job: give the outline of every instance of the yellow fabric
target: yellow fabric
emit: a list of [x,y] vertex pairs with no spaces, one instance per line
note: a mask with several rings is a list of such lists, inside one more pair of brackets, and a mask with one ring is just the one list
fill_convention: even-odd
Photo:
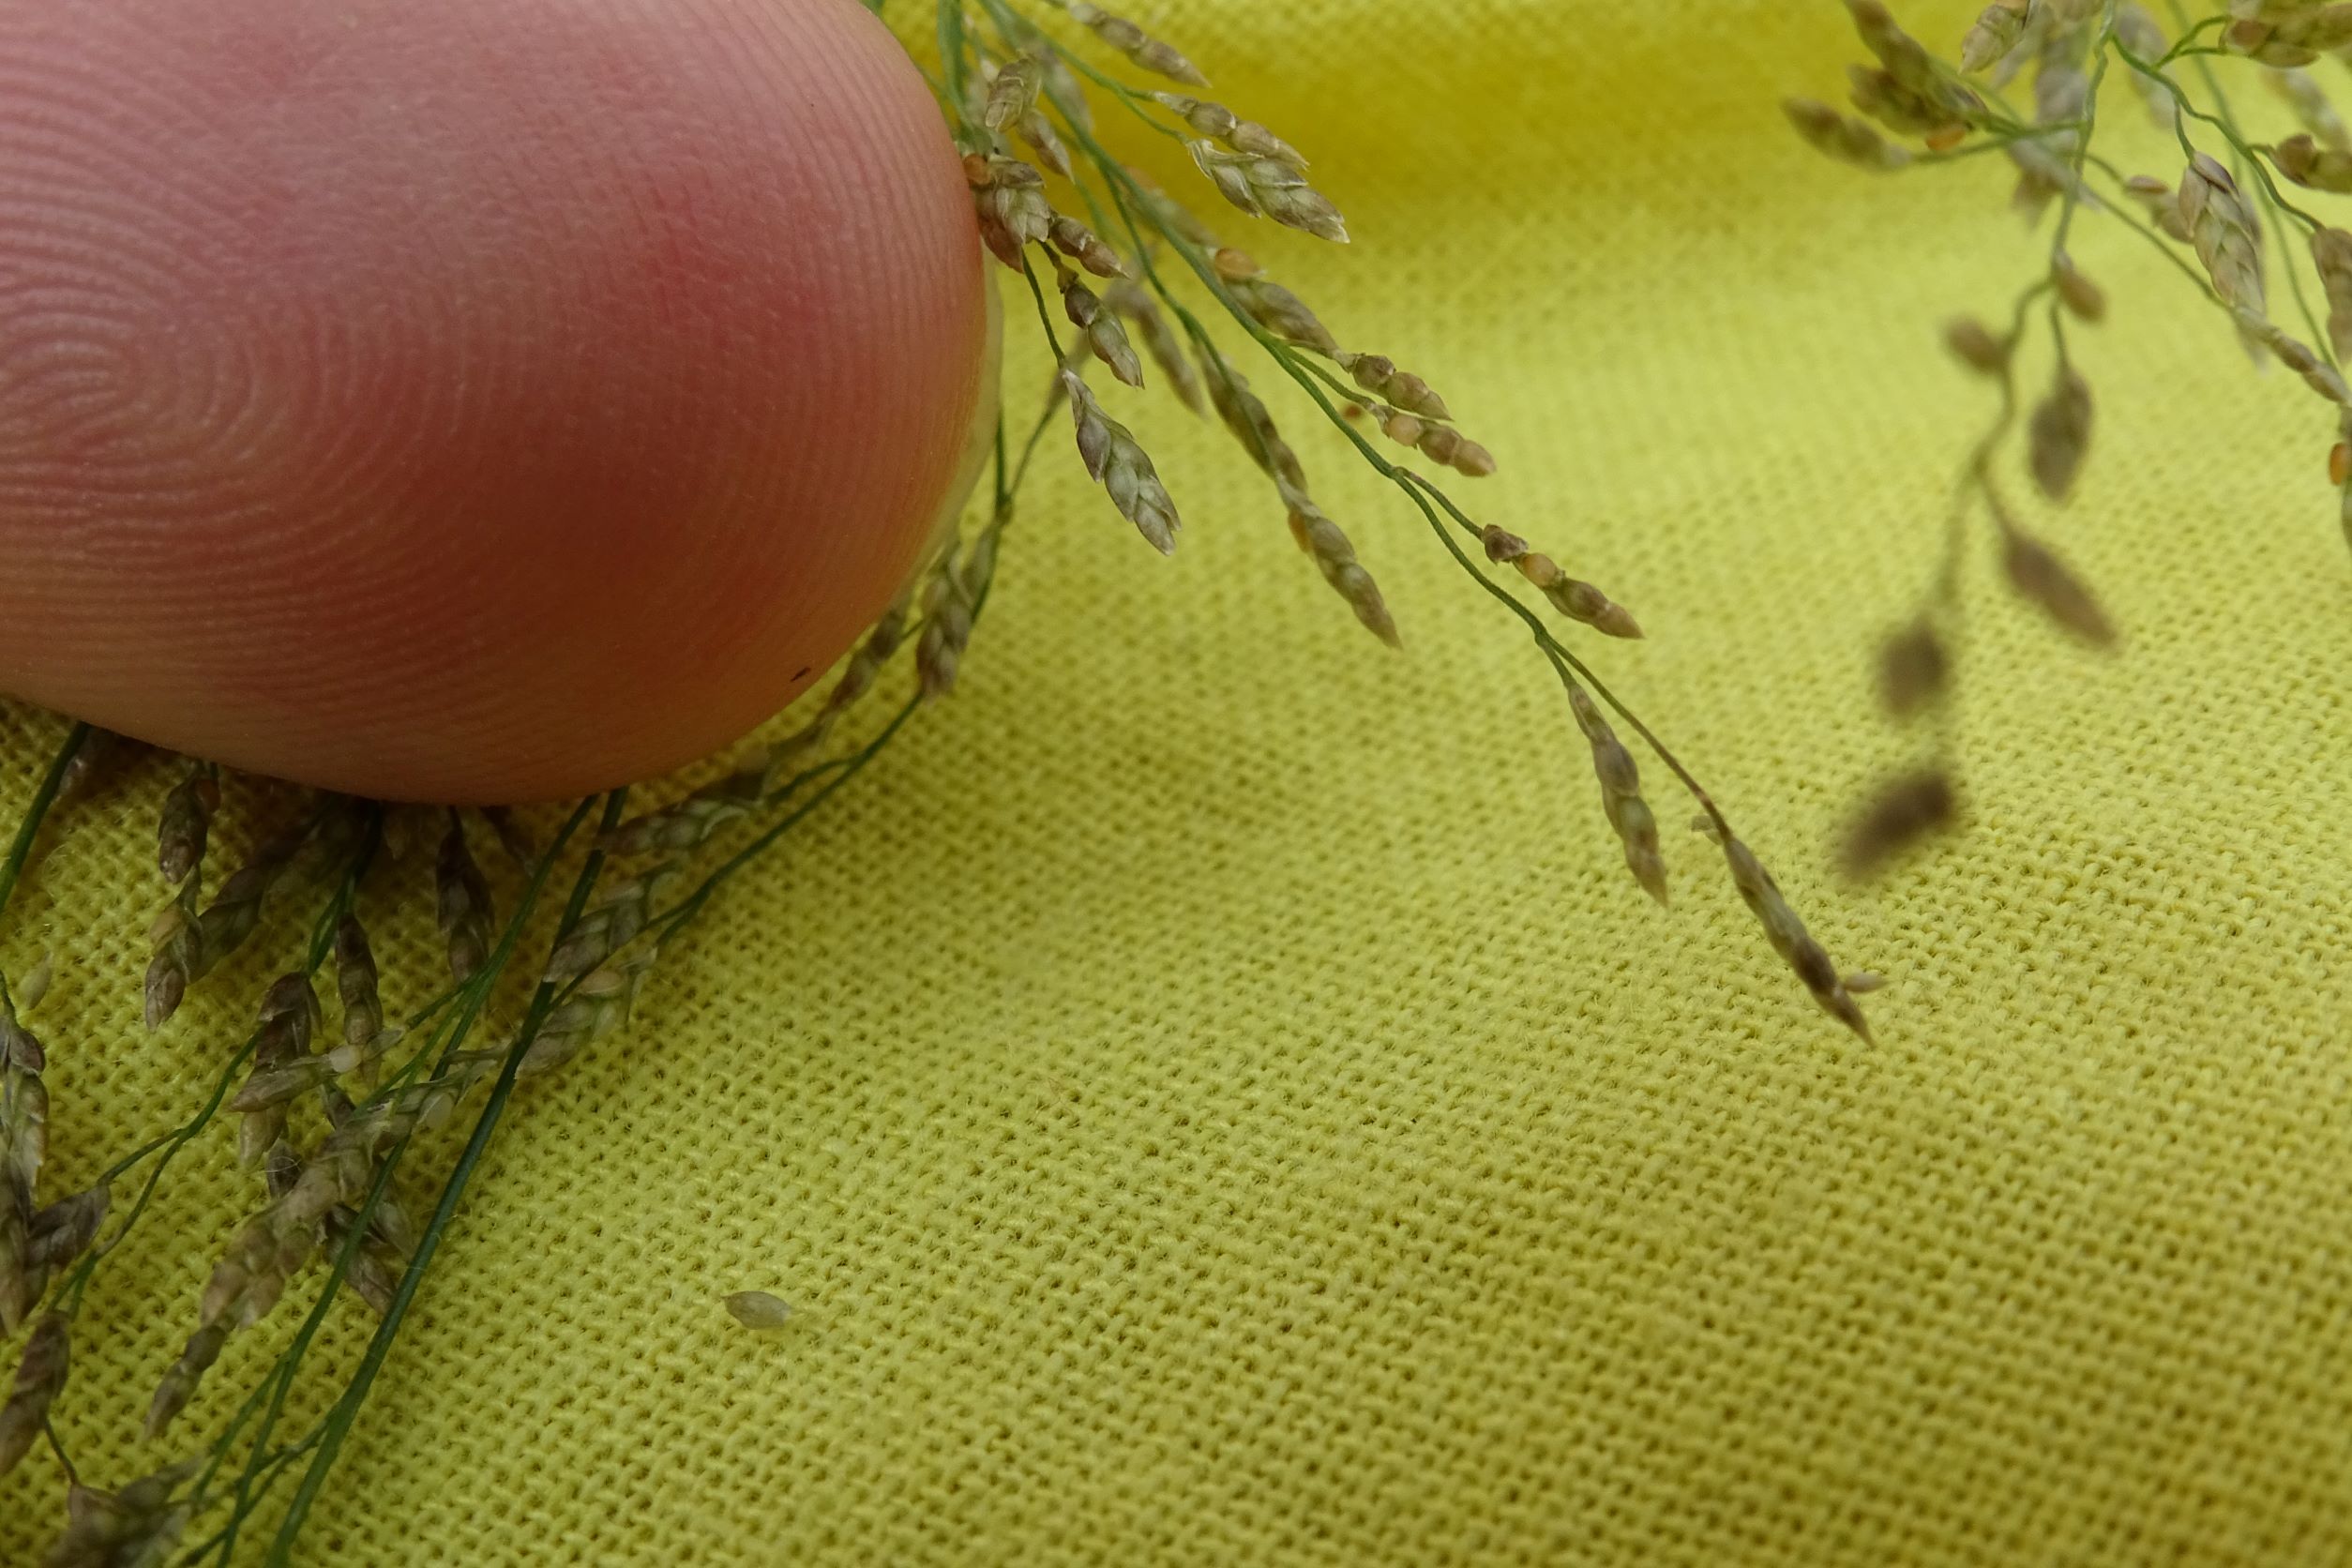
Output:
[[[2291,377],[2250,373],[2223,324],[2132,236],[2088,219],[2074,250],[2117,303],[2079,353],[2102,397],[2097,452],[2076,505],[2042,519],[2129,630],[2120,657],[2087,658],[2002,596],[1980,550],[1965,679],[1970,836],[1866,892],[1828,876],[1826,840],[1862,779],[1910,754],[1866,708],[1866,651],[1931,571],[1948,479],[1988,400],[1934,345],[1944,312],[1999,309],[2038,264],[1993,159],[1892,182],[1827,166],[1792,144],[1778,95],[1835,95],[1853,48],[1837,6],[1775,0],[1168,0],[1142,14],[1305,151],[1358,238],[1345,253],[1251,229],[1246,242],[1346,338],[1425,371],[1504,467],[1458,493],[1612,589],[1651,634],[1592,655],[1704,775],[1840,960],[1888,973],[1871,1048],[1817,1015],[1766,946],[1653,765],[1678,907],[1655,910],[1624,877],[1558,689],[1533,653],[1293,396],[1274,405],[1393,602],[1410,651],[1384,654],[1320,583],[1229,441],[1161,400],[1113,400],[1154,450],[1190,524],[1173,562],[1153,559],[1054,445],[957,692],[663,964],[629,1033],[519,1102],[316,1520],[309,1561],[421,1563],[2333,1563],[2352,1560],[2352,1138],[2345,701],[2352,578],[2324,474],[2328,422]],[[50,1037],[61,1183],[181,1117],[245,1003],[214,1000],[150,1043],[132,1028],[155,775],[83,813],[0,948],[11,970],[60,944]],[[119,1481],[172,1455],[129,1436],[249,1184],[215,1138],[173,1168],[153,1220],[96,1292],[61,1429],[96,1479]],[[45,1454],[0,1486],[0,1562],[28,1561],[53,1521],[59,1476]],[[180,1436],[216,1430],[295,1318],[289,1306],[222,1362]],[[756,1287],[799,1308],[783,1334],[743,1331],[719,1299]],[[22,801],[53,730],[25,724],[6,743],[10,801]],[[340,1306],[322,1345],[347,1368],[368,1325]],[[1972,5],[1905,8],[1947,42]]]

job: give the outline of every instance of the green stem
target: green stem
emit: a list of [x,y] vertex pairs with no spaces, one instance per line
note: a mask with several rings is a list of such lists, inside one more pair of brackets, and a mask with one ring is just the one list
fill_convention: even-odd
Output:
[[4,911],[13,895],[38,833],[61,788],[66,772],[93,728],[87,723],[74,724],[53,760],[20,822],[4,864],[0,864],[0,911]]

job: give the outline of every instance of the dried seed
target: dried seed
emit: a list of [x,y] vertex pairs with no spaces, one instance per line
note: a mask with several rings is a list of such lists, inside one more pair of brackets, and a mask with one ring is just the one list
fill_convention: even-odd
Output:
[[1883,787],[1846,833],[1840,858],[1847,874],[1862,878],[1881,869],[1891,859],[1930,833],[1949,825],[1954,815],[1955,795],[1950,779],[1940,772],[1929,771],[1908,775]]
[[792,1309],[788,1304],[769,1293],[756,1290],[732,1293],[725,1298],[724,1304],[730,1315],[746,1327],[761,1332],[783,1328],[792,1316]]
[[2287,103],[2307,131],[2329,149],[2342,153],[2352,153],[2352,128],[2348,128],[2324,88],[2306,71],[2299,69],[2274,69],[2264,72],[2266,83],[2276,95]]

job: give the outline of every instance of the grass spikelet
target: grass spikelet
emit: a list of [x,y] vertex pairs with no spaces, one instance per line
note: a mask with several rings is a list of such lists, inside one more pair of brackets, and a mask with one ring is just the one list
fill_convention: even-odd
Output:
[[[551,1010],[524,1055],[520,1071],[527,1076],[539,1076],[568,1063],[583,1049],[617,1030],[626,1021],[648,972],[658,957],[658,948],[650,944],[603,965],[580,979],[569,999]],[[493,1068],[502,1053],[490,1053]]]
[[1286,502],[1308,491],[1303,467],[1294,450],[1282,437],[1262,400],[1258,399],[1242,374],[1221,359],[1210,366],[1209,394],[1224,423],[1255,462],[1274,480]]
[[1103,293],[1104,302],[1133,326],[1165,382],[1194,413],[1203,413],[1205,408],[1201,384],[1180,338],[1149,293],[1133,282],[1122,281],[1111,283]]
[[1982,73],[1997,64],[2017,45],[2025,32],[2030,0],[1996,0],[1985,7],[1962,41],[1960,67],[1969,73]]
[[200,1468],[200,1461],[190,1460],[110,1494],[77,1485],[68,1493],[68,1525],[43,1557],[41,1568],[158,1568],[169,1561],[194,1514],[194,1504],[186,1500],[174,1501],[171,1494]]
[[103,1184],[53,1202],[35,1215],[30,1229],[30,1255],[35,1269],[59,1270],[75,1261],[91,1244],[111,1206],[111,1188]]
[[1988,376],[1998,377],[2006,374],[2012,359],[2012,346],[1975,317],[1964,316],[1951,320],[1944,329],[1944,342],[1952,354],[1969,368]]
[[1026,161],[1000,155],[972,153],[964,158],[964,171],[973,195],[983,240],[1001,263],[1016,272],[1023,270],[1023,252],[1027,244],[1048,241],[1054,214],[1045,194],[1043,174]]
[[1056,213],[1048,224],[1048,238],[1053,247],[1094,276],[1106,279],[1121,279],[1126,276],[1126,268],[1115,250],[1085,225],[1071,218]]
[[1883,868],[1891,860],[1930,834],[1950,825],[1954,817],[1956,798],[1952,780],[1939,770],[1924,770],[1905,776],[1884,786],[1844,833],[1840,862],[1848,876],[1865,878]]
[[2279,143],[2271,153],[2274,165],[2284,177],[2299,186],[2335,194],[2352,193],[2352,151],[2321,146],[2309,133],[2299,133]]
[[2312,234],[2310,242],[2311,254],[2329,307],[2327,328],[2330,343],[2339,357],[2352,357],[2352,233],[2334,228],[2320,228]]
[[1570,578],[1550,556],[1532,550],[1526,539],[1492,524],[1482,531],[1481,542],[1489,561],[1513,566],[1562,614],[1614,638],[1639,639],[1644,635],[1632,615],[1592,584]]
[[2259,315],[2266,311],[2266,294],[2260,254],[2260,231],[2254,212],[2227,170],[2207,154],[2196,154],[2178,190],[2181,219],[2216,291],[2225,304]]
[[212,819],[219,807],[219,792],[215,770],[199,763],[167,795],[159,812],[158,833],[158,867],[165,882],[176,887],[195,871],[203,860]]
[[465,982],[480,970],[488,956],[493,914],[490,888],[471,851],[461,814],[452,809],[436,858],[437,922],[445,940],[449,971],[454,981]]
[[2117,641],[2115,629],[2090,591],[2043,544],[2027,534],[2010,519],[2000,519],[2003,540],[2002,570],[2016,592],[2042,610],[2054,623],[2091,646],[2105,648]]
[[304,1092],[326,1080],[328,1063],[309,1054],[321,1009],[307,974],[296,972],[284,975],[271,985],[261,1007],[251,1070],[229,1108],[240,1115],[239,1152],[241,1162],[249,1167],[259,1166],[286,1134],[286,1105]]
[[1209,86],[1208,79],[1184,56],[1169,46],[1149,36],[1132,22],[1105,11],[1084,0],[1058,0],[1064,10],[1104,42],[1140,68],[1169,80],[1196,86]]
[[258,924],[266,896],[278,885],[296,856],[316,835],[321,819],[314,819],[268,841],[223,882],[212,901],[197,918],[188,978],[199,979],[243,945]]
[[1258,123],[1241,118],[1223,104],[1164,91],[1154,91],[1147,96],[1172,111],[1199,137],[1216,140],[1236,153],[1285,162],[1304,171],[1308,165],[1306,159],[1290,145]]
[[1216,252],[1213,262],[1231,298],[1257,323],[1284,340],[1329,357],[1338,354],[1339,344],[1312,310],[1291,291],[1270,279],[1247,254],[1229,248]]
[[1158,551],[1172,554],[1181,521],[1147,455],[1123,425],[1108,417],[1080,377],[1065,369],[1060,377],[1071,409],[1079,450],[1090,475],[1104,486],[1117,508]]
[[1889,715],[1899,718],[1911,716],[1941,699],[1951,673],[1948,656],[1932,623],[1923,615],[1882,644],[1878,662],[1880,702]]
[[1229,204],[1252,216],[1259,216],[1336,244],[1349,243],[1348,232],[1338,208],[1310,186],[1297,165],[1285,159],[1229,151],[1207,140],[1187,143],[1194,162]]
[[1341,354],[1334,358],[1357,384],[1401,411],[1429,421],[1450,421],[1453,416],[1447,403],[1421,377],[1400,369],[1385,355],[1366,354]]
[[68,1319],[54,1311],[45,1314],[28,1338],[16,1371],[9,1398],[0,1406],[0,1477],[8,1474],[29,1452],[45,1426],[52,1405],[68,1381],[70,1361],[70,1339]]
[[1728,832],[1716,832],[1736,888],[1764,928],[1769,941],[1823,1010],[1867,1042],[1872,1038],[1866,1019],[1833,962],[1790,908],[1774,881],[1745,844]]
[[678,863],[671,860],[611,886],[597,896],[575,924],[569,936],[554,949],[541,977],[553,983],[574,980],[588,973],[636,939],[649,920],[656,898],[685,868]]
[[2064,502],[2071,494],[2087,456],[2092,431],[2094,405],[2088,383],[2071,366],[2061,366],[2051,389],[2032,412],[2028,427],[2030,469],[2039,488],[2052,502]]
[[2314,350],[2266,319],[2241,311],[2238,317],[2241,332],[2249,340],[2261,343],[2287,369],[2300,377],[2314,393],[2340,407],[2352,406],[2352,394],[2341,374]]
[[919,687],[925,701],[936,701],[951,691],[972,632],[975,604],[968,572],[959,564],[957,550],[951,542],[927,577],[924,591],[925,626],[915,653]]
[[2094,324],[2104,321],[2108,309],[2105,292],[2095,282],[2078,269],[2071,257],[2060,251],[2053,260],[2052,281],[2058,297],[2070,313],[2082,322]]
[[1076,273],[1056,262],[1057,282],[1066,317],[1084,336],[1087,347],[1123,384],[1138,388],[1144,384],[1140,359],[1130,343],[1116,313],[1105,308],[1099,296],[1082,283]]
[[1618,738],[1594,701],[1563,668],[1560,672],[1576,719],[1591,748],[1594,771],[1599,783],[1606,820],[1621,842],[1626,867],[1649,895],[1662,906],[1671,903],[1655,817],[1640,794],[1638,769],[1634,758]]
[[334,945],[337,990],[341,1011],[340,1033],[344,1046],[364,1048],[384,1033],[385,1027],[380,997],[378,967],[364,927],[356,915],[346,912],[338,923]]
[[1392,616],[1372,576],[1359,563],[1351,544],[1341,528],[1303,494],[1291,501],[1288,522],[1296,544],[1314,559],[1328,584],[1346,601],[1361,624],[1388,646],[1401,648],[1401,641]]
[[1791,126],[1807,144],[1834,160],[1874,172],[1890,172],[1907,167],[1912,161],[1910,153],[1889,141],[1864,122],[1840,113],[1835,108],[1813,99],[1793,98],[1784,100],[1783,111]]

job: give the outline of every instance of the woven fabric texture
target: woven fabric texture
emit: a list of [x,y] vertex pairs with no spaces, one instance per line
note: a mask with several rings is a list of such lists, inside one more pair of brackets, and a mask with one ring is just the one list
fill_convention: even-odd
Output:
[[[1258,379],[1395,609],[1408,651],[1380,649],[1321,583],[1232,443],[1162,398],[1113,401],[1153,449],[1190,524],[1172,562],[1145,550],[1054,442],[955,695],[755,873],[656,974],[630,1031],[519,1099],[314,1521],[308,1560],[365,1563],[1024,1564],[2333,1564],[2352,1560],[2352,818],[2343,671],[2352,667],[2352,577],[2324,467],[2329,426],[2292,377],[2251,372],[2224,324],[2136,238],[2087,218],[2073,249],[2116,304],[2077,350],[2102,400],[2096,455],[2072,508],[2035,516],[2127,630],[2116,657],[2085,656],[2002,595],[1987,552],[1970,557],[1967,837],[1864,890],[1832,876],[1828,842],[1863,781],[1913,754],[1869,710],[1868,653],[1932,573],[1951,475],[1990,401],[1935,345],[1945,313],[2001,309],[2047,245],[2009,217],[1998,159],[1884,180],[1820,163],[1786,133],[1781,94],[1838,95],[1854,45],[1836,5],[1786,0],[1165,0],[1136,10],[1207,67],[1224,97],[1304,147],[1357,236],[1346,251],[1251,229],[1245,243],[1349,339],[1425,372],[1503,468],[1455,493],[1610,588],[1651,634],[1591,655],[1701,774],[1841,961],[1888,974],[1870,1047],[1820,1016],[1771,952],[1653,766],[1677,907],[1661,912],[1625,876],[1557,683],[1411,514],[1269,372]],[[53,942],[56,1191],[191,1111],[264,961],[150,1041],[134,1025],[159,768],[79,811],[0,941],[10,973]],[[221,1136],[191,1148],[94,1293],[60,1429],[95,1480],[121,1482],[173,1455],[134,1435],[224,1233],[253,1195]],[[45,1452],[0,1485],[0,1563],[33,1560],[63,1490]],[[298,1317],[290,1305],[225,1357],[178,1435],[217,1431]],[[23,802],[57,731],[27,716],[0,746],[8,802]],[[746,1288],[795,1304],[784,1333],[748,1334],[719,1304]],[[385,901],[392,973],[424,975],[428,931]],[[370,1325],[346,1303],[320,1342],[339,1376]],[[1973,5],[1902,8],[1947,45]],[[2120,144],[2169,175],[2164,143],[2126,128]]]

